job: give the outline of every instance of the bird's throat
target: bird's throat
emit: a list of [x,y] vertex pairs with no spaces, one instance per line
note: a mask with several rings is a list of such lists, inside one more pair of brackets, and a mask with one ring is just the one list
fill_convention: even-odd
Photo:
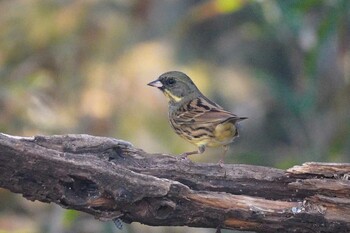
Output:
[[180,102],[182,99],[182,97],[179,97],[171,93],[169,90],[165,89],[164,92],[165,96],[170,100],[168,101]]

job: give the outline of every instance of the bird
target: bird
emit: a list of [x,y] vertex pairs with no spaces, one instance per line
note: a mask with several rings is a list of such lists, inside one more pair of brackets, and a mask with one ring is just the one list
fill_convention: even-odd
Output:
[[190,155],[204,153],[207,147],[218,147],[222,146],[224,150],[223,156],[218,163],[222,164],[228,149],[228,145],[233,142],[235,138],[239,136],[238,127],[238,122],[247,119],[247,117],[240,117],[230,112],[225,110],[219,105],[204,96],[191,79],[191,78],[184,73],[179,71],[170,71],[160,75],[157,79],[147,84],[162,91],[168,100],[168,118],[171,126],[177,134],[189,142],[195,145],[198,149],[194,151],[185,152],[181,154],[181,158],[186,158]]

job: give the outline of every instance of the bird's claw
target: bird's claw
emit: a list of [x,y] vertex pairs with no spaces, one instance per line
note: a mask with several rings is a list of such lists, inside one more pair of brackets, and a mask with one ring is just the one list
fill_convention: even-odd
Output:
[[181,160],[187,160],[188,158],[188,154],[186,153],[182,153],[179,158]]
[[219,165],[222,169],[224,166],[224,162],[221,158],[217,163],[217,165]]

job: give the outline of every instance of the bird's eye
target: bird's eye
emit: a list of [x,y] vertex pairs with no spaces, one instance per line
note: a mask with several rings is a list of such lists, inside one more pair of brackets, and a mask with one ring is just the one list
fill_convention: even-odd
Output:
[[174,85],[176,82],[177,81],[173,78],[169,78],[168,80],[167,78],[167,84],[170,85]]

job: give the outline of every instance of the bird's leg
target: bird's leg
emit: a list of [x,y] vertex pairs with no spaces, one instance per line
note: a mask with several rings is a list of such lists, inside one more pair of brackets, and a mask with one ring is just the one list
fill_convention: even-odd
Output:
[[221,167],[224,163],[224,160],[225,156],[227,153],[228,149],[228,145],[224,145],[223,148],[224,148],[224,152],[222,156],[218,162],[218,163]]
[[204,153],[205,149],[205,145],[201,145],[199,146],[197,151],[186,152],[182,154],[181,153],[181,158],[184,159],[185,159],[190,155],[196,154],[200,154]]

